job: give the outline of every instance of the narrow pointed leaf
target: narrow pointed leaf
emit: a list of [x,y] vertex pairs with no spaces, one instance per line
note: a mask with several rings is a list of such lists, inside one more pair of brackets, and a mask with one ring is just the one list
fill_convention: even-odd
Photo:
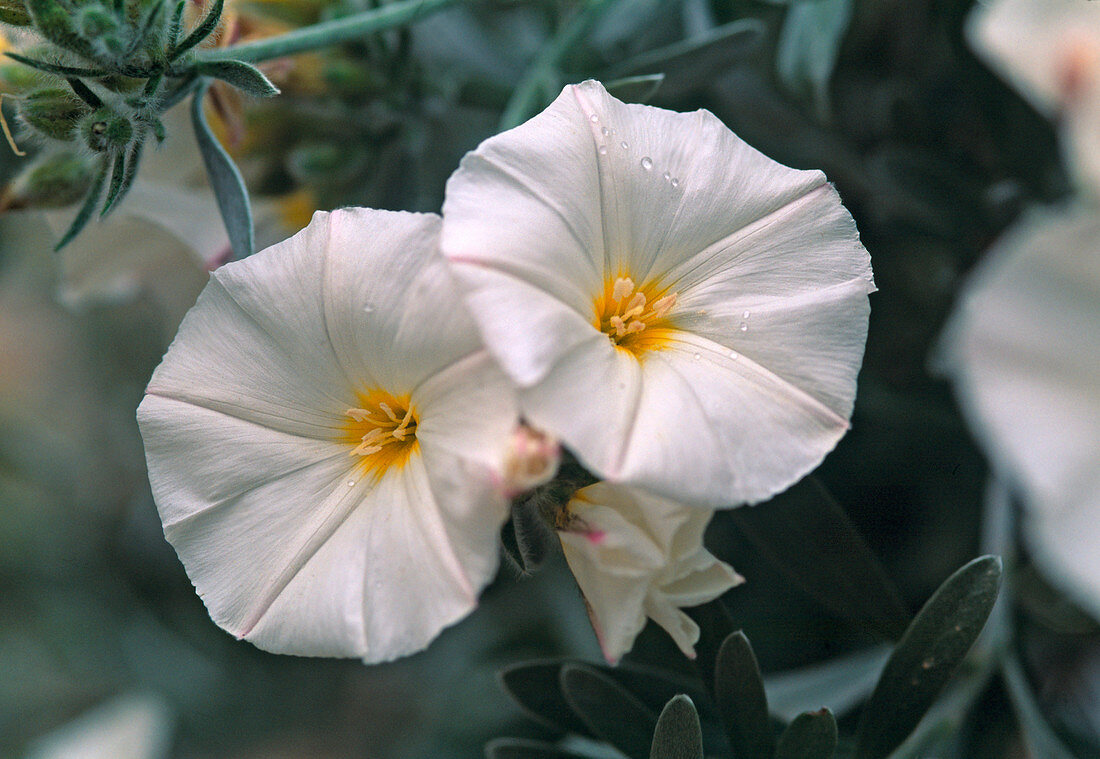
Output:
[[660,73],[626,77],[605,83],[605,89],[613,96],[624,102],[646,104],[653,97],[665,79],[665,73]]
[[34,27],[45,38],[57,45],[90,60],[97,60],[97,55],[89,42],[77,34],[73,26],[74,15],[63,5],[56,0],[26,0],[26,7],[34,21]]
[[747,638],[740,630],[729,635],[719,649],[715,670],[715,695],[718,708],[729,737],[734,756],[738,759],[772,759],[775,748],[775,740],[771,726],[763,683],[755,655]]
[[180,44],[173,47],[169,56],[169,61],[173,61],[199,44],[215,30],[221,18],[224,6],[224,0],[215,0],[209,11],[187,37]]
[[661,713],[654,734],[649,759],[703,759],[702,733],[698,714],[691,699],[685,695],[679,695],[669,701]]
[[118,194],[122,186],[126,168],[126,153],[121,151],[116,156],[113,162],[113,167],[105,201],[100,216],[105,216],[109,208]]
[[105,76],[109,73],[106,70],[65,66],[33,59],[14,52],[5,52],[4,55],[23,64],[42,71],[64,77],[80,77],[95,78]]
[[558,660],[542,660],[515,664],[502,670],[499,676],[501,687],[525,713],[548,728],[586,735],[591,735],[586,726],[576,715],[563,696],[560,684],[561,670],[566,662]]
[[88,105],[93,109],[100,108],[103,104],[102,100],[86,85],[79,79],[69,77],[67,81],[75,94]]
[[979,635],[994,606],[1000,587],[1002,568],[1000,557],[986,556],[971,561],[948,578],[921,610],[907,630],[888,661],[861,718],[857,738],[856,759],[884,759],[909,735],[944,687]]
[[560,679],[562,692],[566,701],[574,712],[594,735],[608,742],[632,759],[648,759],[652,740],[657,721],[656,716],[635,697],[612,679],[589,666],[576,664],[567,664],[562,669]]
[[776,750],[775,759],[831,759],[834,755],[838,740],[837,725],[831,712],[826,707],[818,711],[804,713],[795,718],[781,735]]
[[843,510],[815,478],[810,476],[762,506],[732,510],[728,515],[743,534],[751,540],[758,550],[805,592],[839,617],[891,640],[897,640],[905,630],[910,618],[894,585]]
[[492,740],[485,748],[486,759],[585,759],[584,755],[574,753],[560,748],[552,744],[533,740],[506,738]]
[[98,204],[110,170],[109,166],[105,161],[96,176],[85,200],[66,232],[55,246],[54,250],[59,251],[75,238],[84,228],[90,220]]
[[[101,218],[108,216],[114,209],[118,207],[132,187],[139,168],[144,144],[142,140],[138,140],[131,147],[126,157],[124,172],[120,181],[117,186],[114,176],[101,212]],[[119,168],[116,163],[116,173]]]
[[167,28],[166,41],[169,50],[174,50],[177,46],[182,28],[182,24],[183,14],[186,6],[187,0],[178,0]]
[[262,97],[269,97],[279,94],[279,90],[258,68],[242,61],[230,60],[202,61],[196,65],[196,71],[201,75],[208,76],[219,79],[251,95]]
[[191,107],[192,122],[200,150],[230,241],[235,259],[244,258],[252,253],[254,244],[252,215],[247,191],[240,173],[228,154],[212,132],[206,120],[202,102],[208,85],[202,84],[194,96]]

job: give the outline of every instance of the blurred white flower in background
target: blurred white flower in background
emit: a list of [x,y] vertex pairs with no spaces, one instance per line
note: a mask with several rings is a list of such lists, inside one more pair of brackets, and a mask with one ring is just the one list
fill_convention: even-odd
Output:
[[452,263],[489,348],[521,390],[522,414],[534,425],[561,439],[595,475],[686,502],[717,508],[766,499],[814,468],[847,430],[866,336],[872,273],[852,220],[821,172],[791,170],[754,151],[706,111],[686,114],[618,102],[594,80],[566,88],[546,111],[517,128],[488,139],[466,157],[447,185],[441,248]]
[[1039,111],[1057,122],[1061,130],[1066,164],[1085,190],[1093,195],[1100,195],[1100,37],[1100,4],[1092,0],[995,0],[978,8],[971,17],[968,31],[974,49],[1025,96]]
[[134,693],[113,699],[86,712],[74,720],[35,740],[26,755],[26,759],[164,759],[169,756],[173,721],[169,707],[159,696]]
[[352,209],[319,215],[298,235],[265,251],[217,269],[150,382],[137,416],[146,447],[150,480],[165,530],[216,624],[272,652],[357,657],[375,663],[417,651],[476,606],[478,593],[497,570],[499,532],[508,508],[498,488],[506,445],[517,421],[512,389],[480,344],[473,321],[464,313],[447,266],[437,251],[438,216]]
[[636,489],[603,482],[578,490],[566,508],[559,533],[566,559],[585,597],[596,633],[606,659],[613,664],[630,649],[649,617],[666,630],[685,655],[692,659],[701,630],[680,608],[707,603],[744,581],[729,565],[717,559],[702,546],[703,533],[713,514],[705,510],[683,505]]
[[997,469],[1019,486],[1028,507],[1024,534],[1037,562],[1071,597],[1100,618],[1100,216],[1093,208],[1033,211],[1006,234],[972,278],[945,333],[943,362],[954,381],[963,409]]

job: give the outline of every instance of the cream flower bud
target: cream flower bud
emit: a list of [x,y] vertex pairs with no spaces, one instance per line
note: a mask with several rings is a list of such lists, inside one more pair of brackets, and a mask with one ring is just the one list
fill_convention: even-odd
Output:
[[559,442],[552,436],[521,423],[514,431],[505,454],[502,486],[505,496],[511,498],[549,482],[556,475],[561,459],[561,448]]

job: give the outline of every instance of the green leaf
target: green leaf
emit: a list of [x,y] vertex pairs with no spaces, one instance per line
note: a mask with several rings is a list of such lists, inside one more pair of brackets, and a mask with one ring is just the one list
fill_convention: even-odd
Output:
[[154,26],[160,15],[165,5],[166,0],[154,0],[137,30],[132,30],[133,36],[130,41],[121,57],[122,60],[130,59],[142,43],[148,41]]
[[560,683],[561,670],[566,662],[558,660],[537,660],[529,662],[523,662],[504,668],[499,675],[501,687],[529,717],[552,729],[572,732],[584,735],[591,735],[585,724],[576,715],[563,696]]
[[202,104],[208,84],[201,84],[193,98],[191,106],[192,122],[198,144],[231,244],[235,258],[242,258],[251,254],[254,246],[253,223],[248,194],[240,173],[228,154],[213,134],[206,120]]
[[107,70],[73,67],[60,65],[37,60],[12,52],[4,52],[6,56],[23,64],[42,71],[64,77],[79,77],[96,78],[108,75]]
[[944,687],[979,635],[996,601],[1002,576],[1001,560],[997,557],[987,556],[973,560],[948,578],[921,610],[907,630],[888,661],[861,718],[857,738],[856,759],[884,759],[909,735]]
[[112,210],[118,206],[132,188],[140,164],[144,143],[143,138],[134,142],[125,158],[122,176],[118,179],[119,166],[117,162],[108,193],[101,212],[101,218],[108,216]]
[[485,746],[485,754],[487,759],[584,759],[583,755],[564,750],[549,743],[533,740],[506,738],[492,740]]
[[775,748],[775,741],[770,722],[764,686],[755,655],[747,638],[740,630],[729,635],[722,644],[718,652],[715,669],[715,694],[717,705],[729,737],[734,756],[740,759],[772,759]]
[[821,119],[827,118],[829,110],[828,86],[833,74],[841,43],[848,28],[852,13],[852,0],[816,0],[812,2],[800,2],[792,4],[788,11],[779,37],[777,53],[777,72],[781,83],[792,94],[811,97]]
[[217,78],[251,95],[262,97],[269,97],[279,94],[279,90],[258,68],[242,61],[230,60],[200,61],[195,67],[197,72],[201,75]]
[[107,162],[103,162],[83,203],[66,232],[55,246],[54,250],[59,251],[75,238],[84,228],[91,219],[107,180],[109,169]]
[[654,734],[649,759],[703,759],[702,733],[698,715],[691,699],[685,695],[678,695],[668,702],[661,713]]
[[678,695],[686,695],[695,702],[705,704],[709,702],[708,692],[701,687],[698,679],[687,674],[629,661],[622,661],[614,667],[600,667],[603,671],[638,698],[642,703],[655,712],[659,712],[673,698]]
[[808,477],[764,505],[728,511],[729,517],[762,554],[778,567],[794,583],[838,617],[892,640],[897,640],[906,628],[910,618],[894,585],[843,510],[816,478]]
[[89,42],[80,36],[74,27],[74,14],[57,0],[26,0],[26,6],[34,22],[34,27],[44,37],[55,44],[94,62],[98,57]]
[[646,104],[653,97],[665,79],[664,73],[652,74],[626,77],[605,83],[605,89],[613,96],[624,102]]
[[1031,757],[1046,759],[1074,759],[1074,754],[1066,747],[1042,713],[1022,668],[1015,656],[1008,656],[1002,663],[1002,671],[1005,683],[1016,714],[1023,739]]
[[176,5],[168,25],[166,35],[166,41],[169,51],[174,50],[177,46],[182,28],[182,24],[183,14],[188,0],[179,0]]
[[560,679],[561,689],[566,701],[573,711],[594,735],[608,742],[632,759],[648,759],[651,742],[657,723],[656,716],[634,696],[608,676],[589,666],[577,664],[567,664],[561,669]]
[[831,712],[826,707],[817,711],[804,713],[795,718],[781,735],[776,750],[775,759],[831,759],[834,755],[837,746],[838,734],[836,722]]
[[180,44],[173,46],[168,55],[168,60],[173,61],[199,44],[215,30],[220,20],[224,7],[224,0],[215,0],[209,11],[187,37]]

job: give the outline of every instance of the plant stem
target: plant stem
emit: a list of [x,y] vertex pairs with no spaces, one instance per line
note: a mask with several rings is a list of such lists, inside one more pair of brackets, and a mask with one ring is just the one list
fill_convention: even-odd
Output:
[[221,48],[205,50],[198,54],[201,60],[215,60],[232,59],[255,63],[293,55],[360,38],[369,34],[412,23],[459,1],[455,0],[400,0],[387,5],[345,17],[323,22],[273,37]]
[[589,0],[588,4],[573,15],[550,42],[544,46],[515,88],[500,120],[499,129],[503,131],[522,123],[536,109],[539,96],[549,87],[557,88],[557,66],[562,57],[587,33],[602,14],[618,0]]

